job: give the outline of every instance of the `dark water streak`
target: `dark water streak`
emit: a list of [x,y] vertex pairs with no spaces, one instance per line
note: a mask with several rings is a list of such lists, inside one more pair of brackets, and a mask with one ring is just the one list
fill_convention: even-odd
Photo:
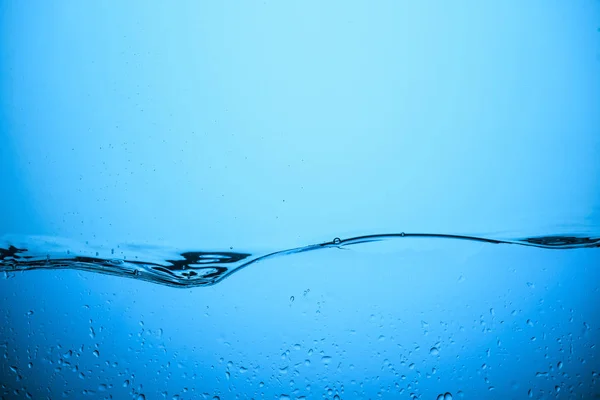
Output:
[[[491,244],[514,245],[563,250],[600,247],[600,237],[553,235],[511,240],[504,240],[471,236],[444,234],[416,233],[393,233],[361,236],[345,239],[336,238],[332,241],[268,253],[257,254],[229,251],[202,251],[172,252],[165,249],[161,253],[169,252],[170,256],[156,261],[120,258],[109,258],[95,257],[73,254],[68,249],[59,249],[49,246],[48,251],[37,241],[32,240],[30,245],[12,245],[10,241],[0,244],[0,271],[6,274],[18,271],[42,269],[73,269],[134,278],[150,282],[174,287],[185,288],[214,285],[238,271],[252,264],[271,258],[328,248],[340,248],[365,243],[411,238],[466,240]],[[144,248],[137,248],[143,256]],[[152,252],[156,252],[156,248],[149,248]]]

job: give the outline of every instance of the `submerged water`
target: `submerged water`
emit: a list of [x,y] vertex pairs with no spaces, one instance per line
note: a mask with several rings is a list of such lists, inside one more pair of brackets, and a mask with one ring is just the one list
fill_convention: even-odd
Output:
[[594,398],[600,396],[599,306],[600,302],[600,238],[585,236],[552,236],[510,241],[493,239],[407,233],[346,239],[263,255],[233,252],[186,251],[178,254],[165,249],[134,246],[105,249],[112,257],[102,258],[102,250],[48,238],[23,238],[12,246],[3,245],[1,267],[5,279],[0,280],[0,323],[1,393],[6,398],[129,398],[206,399],[253,398],[283,399],[404,398],[424,399],[491,398]]

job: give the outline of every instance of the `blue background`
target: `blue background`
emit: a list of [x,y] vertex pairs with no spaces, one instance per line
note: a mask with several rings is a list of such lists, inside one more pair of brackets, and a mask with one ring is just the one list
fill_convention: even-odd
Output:
[[[554,234],[599,235],[600,215],[600,3],[596,1],[507,1],[252,2],[66,1],[0,1],[0,234],[37,235],[66,238],[80,245],[111,249],[122,243],[201,249],[283,249],[358,235],[406,231],[461,234],[509,238]],[[201,392],[224,399],[289,396],[367,398],[417,395],[435,399],[439,393],[463,391],[467,398],[523,398],[531,387],[536,398],[579,396],[586,399],[599,392],[598,315],[593,305],[598,303],[598,250],[551,251],[429,241],[409,241],[388,251],[383,246],[351,251],[334,250],[265,262],[211,288],[180,291],[133,280],[72,271],[42,271],[11,275],[0,281],[0,311],[6,322],[0,329],[0,368],[5,398],[22,398],[26,395],[75,398],[132,396],[197,398]],[[314,348],[313,372],[293,372],[296,362],[303,364],[309,348]],[[80,353],[77,372],[71,364],[54,370],[69,349]],[[558,370],[561,349],[569,339],[574,352],[563,360],[568,376]],[[442,341],[439,358],[430,359],[429,348]],[[398,371],[413,362],[417,367],[395,375],[384,360]],[[490,361],[485,350],[493,345],[501,349]],[[136,385],[121,386],[134,373]],[[88,337],[89,326],[96,326],[97,337]],[[93,347],[100,348],[101,359],[92,356]],[[436,367],[435,380],[425,377]]]
[[430,2],[246,2],[240,5],[193,2],[21,2],[1,2],[1,131],[3,142],[3,230],[10,232],[143,242],[202,243],[219,246],[271,244],[280,247],[358,234],[404,231],[541,234],[583,230],[600,222],[600,112],[600,8],[597,1]]

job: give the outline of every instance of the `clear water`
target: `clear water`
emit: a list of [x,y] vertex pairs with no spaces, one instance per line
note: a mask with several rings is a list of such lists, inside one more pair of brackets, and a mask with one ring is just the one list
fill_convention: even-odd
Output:
[[[235,253],[213,253],[210,269],[233,263],[235,274],[225,279],[184,275],[184,271],[198,271],[193,264],[176,270],[180,277],[150,270],[158,265],[174,266],[185,257],[170,256],[171,262],[159,261],[160,250],[135,249],[132,253],[154,255],[153,263],[86,257],[63,249],[63,258],[55,245],[47,259],[25,251],[22,258],[3,255],[4,278],[0,283],[3,304],[11,304],[3,312],[7,324],[0,325],[5,396],[85,398],[140,398],[303,398],[434,398],[448,393],[454,398],[592,398],[598,394],[600,358],[598,316],[600,300],[600,239],[549,238],[516,244],[406,234],[392,237],[334,241],[248,262],[247,268],[236,270]],[[36,271],[20,272],[32,266]]]
[[591,399],[600,397],[600,267],[600,2],[593,0],[572,2],[472,1],[449,4],[430,2],[301,2],[219,3],[82,2],[0,1],[0,399],[7,399],[424,399]]

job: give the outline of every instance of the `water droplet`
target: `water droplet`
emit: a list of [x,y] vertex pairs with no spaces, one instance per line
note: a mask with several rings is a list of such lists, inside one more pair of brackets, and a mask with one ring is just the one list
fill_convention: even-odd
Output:
[[321,359],[322,362],[327,365],[331,362],[332,358],[329,356],[323,356]]
[[401,232],[400,236],[403,237],[405,236],[405,232]]
[[430,354],[436,356],[439,354],[439,349],[436,347],[432,347],[430,350]]
[[281,394],[279,398],[279,400],[290,400],[290,396],[285,394]]
[[450,392],[446,392],[444,395],[444,400],[453,400],[453,397],[451,393]]
[[93,353],[94,356],[99,357],[99,352],[98,350],[94,350]]
[[136,399],[137,400],[146,400],[146,398],[144,394],[139,394]]
[[294,302],[295,298],[296,297],[292,296],[290,298],[290,302]]
[[335,244],[339,244],[341,243],[341,239],[338,237],[337,237],[333,239],[333,243]]

